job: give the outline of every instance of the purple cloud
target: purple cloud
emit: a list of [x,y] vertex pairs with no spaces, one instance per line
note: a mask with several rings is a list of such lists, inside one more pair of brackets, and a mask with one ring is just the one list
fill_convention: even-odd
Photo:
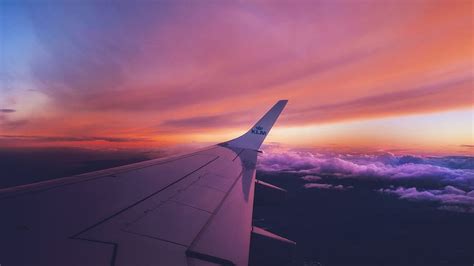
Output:
[[[437,203],[439,209],[451,211],[474,212],[474,157],[462,156],[431,157],[407,155],[395,155],[391,153],[359,154],[317,153],[289,150],[285,150],[280,147],[275,151],[262,154],[260,158],[258,167],[260,171],[277,172],[286,172],[304,174],[301,178],[305,181],[310,182],[303,186],[307,188],[343,190],[351,189],[351,186],[318,183],[322,180],[321,175],[325,178],[349,178],[357,180],[382,180],[385,187],[375,191],[396,196],[401,199],[415,201],[425,201]],[[389,188],[385,188],[388,183],[392,183]]]
[[309,181],[318,181],[322,180],[322,178],[318,176],[311,175],[307,175],[300,178],[304,179],[302,180]]
[[399,187],[395,189],[379,189],[378,192],[390,194],[398,196],[400,199],[404,199],[414,201],[424,201],[435,202],[439,204],[439,209],[444,210],[463,212],[469,212],[474,213],[474,191],[466,192],[455,187],[451,186],[447,186],[440,190],[420,190],[414,187],[409,188]]
[[[308,183],[303,186],[306,188],[313,188],[322,189],[341,190],[346,190],[351,189],[354,187],[352,186],[336,185],[332,184],[320,183]],[[312,175],[307,175],[302,177],[301,178],[301,179],[309,182],[318,182],[322,180],[322,178],[318,176]]]
[[395,180],[429,180],[444,185],[454,185],[474,189],[474,157],[466,157],[462,156],[454,157],[432,157],[398,156],[388,153],[372,155],[373,154],[317,154],[308,152],[288,151],[276,153],[267,153],[263,154],[259,161],[259,169],[263,171],[282,171],[300,173],[311,175],[329,175],[340,178],[357,178]]
[[323,189],[340,190],[344,190],[351,189],[354,187],[350,186],[336,185],[320,183],[309,183],[304,185],[305,188],[312,188]]

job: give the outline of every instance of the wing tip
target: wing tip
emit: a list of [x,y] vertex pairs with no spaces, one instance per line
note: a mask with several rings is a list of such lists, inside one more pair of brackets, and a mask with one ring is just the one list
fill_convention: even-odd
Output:
[[235,139],[228,141],[227,144],[234,147],[241,148],[245,148],[249,149],[258,150],[261,145],[270,131],[276,121],[287,104],[288,100],[284,99],[280,100],[272,106],[270,110],[267,111],[263,117],[262,116],[255,125],[243,135]]

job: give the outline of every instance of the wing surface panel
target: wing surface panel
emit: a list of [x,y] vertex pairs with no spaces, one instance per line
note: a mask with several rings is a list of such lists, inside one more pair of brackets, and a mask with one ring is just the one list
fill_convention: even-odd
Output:
[[[0,193],[0,209],[2,216],[0,223],[0,257],[4,263],[12,262],[12,264],[33,263],[54,264],[65,261],[75,261],[84,262],[85,258],[99,257],[99,261],[103,261],[99,255],[81,256],[85,254],[95,254],[97,250],[107,251],[110,259],[113,244],[103,243],[96,239],[85,244],[73,239],[78,239],[83,231],[107,220],[128,209],[133,211],[136,204],[144,199],[160,192],[197,172],[205,166],[218,159],[218,155],[204,154],[197,153],[177,159],[122,172],[109,171],[106,175],[96,176],[80,183],[71,177],[72,183],[64,182],[59,183],[51,182],[49,186],[42,184],[40,189],[33,186],[14,191],[6,190],[5,194]],[[85,262],[91,263],[89,258]]]

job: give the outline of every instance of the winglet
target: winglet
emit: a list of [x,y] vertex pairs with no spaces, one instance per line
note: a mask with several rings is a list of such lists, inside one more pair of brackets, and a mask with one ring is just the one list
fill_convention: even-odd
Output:
[[228,141],[226,145],[239,148],[258,150],[273,126],[282,111],[287,104],[288,100],[280,100],[254,125],[251,129],[241,136],[235,139]]

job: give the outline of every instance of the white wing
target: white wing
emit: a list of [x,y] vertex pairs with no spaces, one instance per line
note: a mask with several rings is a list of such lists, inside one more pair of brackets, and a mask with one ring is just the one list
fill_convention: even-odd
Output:
[[148,161],[86,174],[23,186],[0,190],[0,264],[5,265],[223,265],[248,265],[254,191],[255,171],[258,149],[288,101],[279,101],[253,128],[239,138],[182,156]]

